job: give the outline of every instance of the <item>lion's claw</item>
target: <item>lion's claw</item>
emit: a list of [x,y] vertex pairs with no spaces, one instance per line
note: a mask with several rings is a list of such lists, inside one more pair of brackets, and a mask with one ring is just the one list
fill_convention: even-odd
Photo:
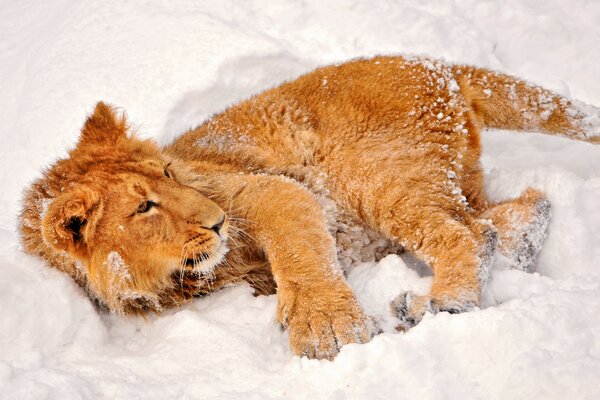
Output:
[[[326,319],[324,321],[313,323],[310,326],[300,327],[294,325],[290,326],[290,340],[294,353],[312,358],[332,360],[344,345],[351,343],[367,343],[371,337],[371,331],[368,326],[366,318],[360,321],[354,321],[334,318]],[[310,333],[306,334],[306,329],[310,330]]]
[[[421,309],[417,310],[414,304],[415,295],[409,292],[405,292],[397,296],[391,303],[392,313],[398,318],[399,322],[396,329],[401,332],[406,331],[416,325],[421,320],[423,315],[430,307],[430,302],[419,301]],[[424,296],[418,296],[420,300]]]
[[293,352],[303,355],[309,358],[326,359],[332,360],[344,345],[351,343],[364,343],[369,341],[372,335],[373,330],[370,326],[370,321],[363,315],[352,317],[345,315],[319,315],[311,314],[311,317],[302,322],[298,322],[290,324],[290,340]]

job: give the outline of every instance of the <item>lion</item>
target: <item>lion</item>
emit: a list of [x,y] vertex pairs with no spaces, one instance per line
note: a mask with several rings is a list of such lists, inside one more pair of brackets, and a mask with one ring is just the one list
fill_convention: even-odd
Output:
[[260,294],[277,293],[277,319],[288,331],[293,354],[332,360],[344,344],[368,342],[377,329],[345,281],[343,268],[366,258],[406,249],[433,269],[433,283],[428,295],[400,294],[392,304],[402,331],[418,323],[426,312],[465,312],[478,306],[492,258],[496,254],[512,267],[532,271],[550,219],[550,204],[543,192],[530,187],[518,198],[495,204],[485,196],[480,158],[480,130],[486,127],[543,132],[596,143],[600,140],[600,109],[569,99],[516,78],[482,68],[411,56],[379,56],[321,68],[227,108],[160,149],[152,140],[141,140],[133,133],[123,113],[100,101],[84,123],[78,142],[66,158],[56,161],[24,194],[18,227],[25,250],[71,276],[97,303],[113,312],[127,314],[164,310],[230,285],[247,282]]

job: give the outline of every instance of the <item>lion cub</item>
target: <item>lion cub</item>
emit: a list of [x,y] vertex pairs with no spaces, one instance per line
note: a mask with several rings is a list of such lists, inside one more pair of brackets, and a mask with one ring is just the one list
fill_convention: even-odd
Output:
[[228,285],[247,281],[261,293],[278,293],[278,320],[289,329],[292,352],[314,358],[333,358],[344,344],[367,342],[374,329],[344,279],[341,265],[357,259],[347,252],[355,226],[366,236],[385,238],[393,249],[401,246],[427,263],[435,274],[428,296],[401,295],[394,303],[403,330],[417,323],[427,311],[463,312],[479,305],[481,291],[494,250],[515,268],[531,271],[549,220],[549,203],[541,192],[529,188],[520,198],[495,205],[485,197],[479,158],[481,153],[479,129],[487,127],[543,131],[582,140],[598,141],[599,109],[575,102],[512,77],[482,69],[421,58],[379,57],[324,67],[226,109],[162,149],[149,140],[141,140],[129,133],[126,119],[109,106],[100,102],[82,128],[79,142],[66,159],[58,160],[25,192],[19,226],[25,250],[46,260],[50,265],[71,275],[100,304],[116,312],[129,313],[175,306]]

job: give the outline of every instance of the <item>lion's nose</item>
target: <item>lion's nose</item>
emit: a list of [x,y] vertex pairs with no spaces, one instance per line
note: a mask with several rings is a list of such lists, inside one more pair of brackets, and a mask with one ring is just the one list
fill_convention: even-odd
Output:
[[206,227],[206,229],[210,229],[212,230],[220,236],[220,231],[224,223],[225,219],[225,215],[222,215],[220,221],[211,226]]

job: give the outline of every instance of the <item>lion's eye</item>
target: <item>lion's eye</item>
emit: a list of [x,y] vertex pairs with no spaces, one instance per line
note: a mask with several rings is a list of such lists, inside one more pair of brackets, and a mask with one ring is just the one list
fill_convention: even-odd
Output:
[[145,213],[149,211],[158,204],[152,201],[148,200],[143,202],[139,205],[137,212],[140,213]]
[[169,163],[165,166],[164,171],[164,175],[168,178],[172,178],[172,175],[168,169],[171,164],[172,163]]

